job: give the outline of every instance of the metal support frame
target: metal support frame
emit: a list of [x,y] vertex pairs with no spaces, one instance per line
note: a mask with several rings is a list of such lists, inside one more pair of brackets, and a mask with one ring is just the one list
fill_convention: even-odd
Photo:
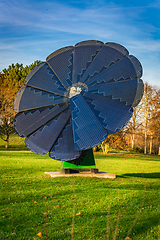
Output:
[[70,161],[63,161],[61,165],[61,173],[65,174],[80,173],[84,173],[82,172],[89,173],[98,173],[98,169],[96,167],[93,152],[92,148],[84,151],[83,150],[81,156],[77,159]]

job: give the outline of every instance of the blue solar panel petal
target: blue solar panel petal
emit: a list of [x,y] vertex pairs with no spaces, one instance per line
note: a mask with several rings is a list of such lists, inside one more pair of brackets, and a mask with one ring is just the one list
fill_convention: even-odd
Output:
[[92,94],[88,92],[83,92],[82,94],[84,98],[87,102],[94,113],[99,120],[103,125],[109,134],[112,134],[117,132],[123,128],[128,122],[132,116],[133,112],[133,111],[132,107],[122,104],[98,95]]
[[44,126],[38,130],[30,136],[24,140],[26,145],[32,152],[43,155],[44,154],[48,153],[52,147],[55,143],[57,139],[61,133],[68,121],[71,116],[70,111],[70,109],[67,110],[59,115]]
[[19,92],[15,100],[15,106],[14,104],[15,110],[16,111],[24,111],[37,108],[43,107],[52,106],[56,104],[67,102],[69,101],[64,97],[50,93],[30,87],[26,86],[24,86]]
[[89,106],[84,99],[81,94],[75,96],[70,99],[71,109],[72,120],[73,134],[75,146],[75,149],[83,150],[91,148],[97,145],[106,139],[107,135],[108,135],[106,131],[101,124],[92,111]]
[[85,82],[105,69],[109,67],[121,59],[122,59],[129,54],[127,50],[122,46],[118,44],[112,43],[106,43],[101,49],[92,62],[86,71],[83,75],[80,81],[83,82]]
[[72,129],[72,125],[71,118],[68,123],[59,137],[53,148],[51,150],[49,154],[50,157],[57,160],[64,161],[69,161],[77,158],[81,155],[81,151],[75,149],[74,147],[73,134]]
[[136,107],[138,105],[142,98],[143,97],[144,87],[143,81],[140,79],[138,79],[137,84],[137,90],[136,95],[134,101],[132,105],[132,107]]
[[132,56],[128,56],[124,58],[111,66],[97,75],[90,79],[86,82],[87,86],[95,85],[101,83],[105,83],[109,82],[120,81],[130,79],[140,78],[142,73],[142,67],[138,60],[134,57]]
[[21,137],[25,137],[33,133],[34,132],[43,125],[47,123],[49,121],[54,118],[68,108],[70,107],[66,104],[59,104],[61,105],[57,105],[50,107],[37,109],[35,110],[23,112],[16,114],[14,122],[14,126],[17,132]]
[[102,47],[104,43],[99,41],[95,41],[89,40],[91,41],[87,41],[81,42],[75,45],[73,57],[73,74],[72,83],[76,83],[79,81],[83,74],[89,66],[99,51],[101,47]]
[[56,51],[49,55],[46,60],[49,65],[53,71],[59,79],[63,85],[66,89],[71,86],[72,82],[72,72],[73,54],[73,48],[71,45],[70,47],[66,47]]
[[128,57],[132,63],[135,69],[137,78],[141,78],[143,73],[142,65],[141,64],[137,58],[132,55],[129,55]]
[[118,101],[122,103],[127,105],[132,106],[133,103],[136,95],[137,93],[137,84],[139,81],[138,79],[134,79],[132,80],[126,80],[126,81],[110,83],[98,85],[88,87],[88,92],[100,95],[108,98],[113,100],[114,101]]
[[114,49],[120,52],[125,56],[129,55],[129,51],[123,46],[117,43],[112,42],[108,42],[106,43],[105,44],[105,45]]
[[64,96],[64,93],[66,90],[61,83],[49,66],[47,63],[44,62],[40,64],[30,72],[28,76],[26,77],[25,82],[28,86],[34,87],[42,90],[58,94]]

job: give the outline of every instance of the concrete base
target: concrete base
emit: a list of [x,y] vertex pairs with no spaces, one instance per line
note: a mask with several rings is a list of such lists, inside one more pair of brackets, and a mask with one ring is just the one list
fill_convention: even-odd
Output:
[[50,174],[51,177],[70,177],[75,176],[73,177],[77,176],[86,177],[91,177],[104,178],[115,179],[116,177],[116,175],[111,173],[102,172],[94,173],[89,172],[85,171],[87,172],[72,173],[66,174],[68,173],[56,172],[45,172],[45,174]]

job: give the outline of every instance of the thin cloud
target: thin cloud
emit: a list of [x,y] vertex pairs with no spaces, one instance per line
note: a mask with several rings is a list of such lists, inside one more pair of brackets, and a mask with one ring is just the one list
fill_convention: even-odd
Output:
[[[104,28],[109,35],[113,35],[113,33],[118,31],[121,35],[124,29],[130,34],[136,32],[140,33],[139,29],[143,27],[140,25],[136,28],[134,20],[133,11],[126,10],[125,8],[112,7],[108,6],[102,7],[92,7],[89,9],[81,9],[60,4],[56,3],[46,3],[47,11],[45,11],[44,4],[40,3],[38,4],[39,8],[34,3],[32,7],[27,4],[23,5],[17,4],[16,1],[7,3],[9,2],[3,1],[0,6],[1,11],[0,14],[0,22],[5,26],[9,25],[11,26],[15,26],[31,28],[30,30],[45,32],[48,30],[66,32],[75,34],[85,34],[87,33],[96,35],[101,36],[101,31],[104,36]],[[97,34],[93,29],[98,30]]]
[[146,39],[146,41],[142,40],[136,41],[137,40],[131,41],[130,42],[128,45],[128,47],[132,49],[133,50],[140,51],[142,53],[151,53],[156,52],[154,53],[160,52],[160,40],[152,40]]

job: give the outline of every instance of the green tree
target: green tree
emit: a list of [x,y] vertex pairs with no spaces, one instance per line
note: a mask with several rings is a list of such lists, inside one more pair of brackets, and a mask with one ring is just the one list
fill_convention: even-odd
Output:
[[0,136],[5,142],[5,148],[8,148],[9,144],[9,138],[10,134],[14,131],[14,124],[13,126],[15,112],[14,109],[14,103],[15,97],[20,88],[23,86],[24,81],[26,77],[33,68],[38,65],[41,61],[35,61],[35,62],[28,66],[23,67],[23,64],[16,63],[16,64],[9,65],[9,67],[2,70],[0,74],[0,125]]

